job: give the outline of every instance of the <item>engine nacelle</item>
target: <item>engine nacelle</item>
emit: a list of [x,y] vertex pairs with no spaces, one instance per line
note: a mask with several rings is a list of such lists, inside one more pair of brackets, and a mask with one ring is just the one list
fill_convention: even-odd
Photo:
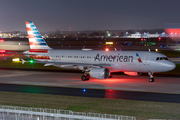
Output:
[[137,72],[124,72],[124,74],[126,74],[130,76],[139,76],[143,73]]
[[89,73],[91,77],[98,79],[104,79],[109,78],[110,74],[110,73],[109,69],[105,68],[94,68],[92,69],[91,69]]

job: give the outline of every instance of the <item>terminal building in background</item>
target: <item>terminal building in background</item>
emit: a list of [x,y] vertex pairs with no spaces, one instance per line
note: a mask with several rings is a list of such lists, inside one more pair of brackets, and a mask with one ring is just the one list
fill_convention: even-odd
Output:
[[126,32],[126,34],[120,37],[125,38],[154,38],[165,37],[169,36],[164,32],[160,33],[157,32],[153,34],[153,33],[146,32],[142,33],[137,32],[133,34],[128,34],[128,32]]
[[[95,31],[91,30],[87,31],[63,31],[45,32],[41,32],[42,37],[45,38],[81,38],[85,37],[94,38],[131,38],[151,38],[168,37],[180,37],[180,24],[173,25],[171,24],[166,24],[166,25],[165,29],[146,30],[101,30]],[[16,31],[10,32],[1,32],[0,30],[0,38],[28,38],[27,33],[25,32]]]
[[165,26],[165,32],[167,33],[168,37],[175,38],[180,38],[180,23],[166,23]]

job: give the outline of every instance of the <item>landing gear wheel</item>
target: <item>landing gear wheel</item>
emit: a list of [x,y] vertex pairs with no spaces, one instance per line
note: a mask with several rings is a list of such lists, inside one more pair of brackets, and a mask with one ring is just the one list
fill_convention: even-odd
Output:
[[149,81],[150,82],[154,82],[154,78],[150,78]]
[[82,75],[81,79],[83,80],[81,81],[85,81],[90,79],[90,75]]
[[81,79],[83,80],[81,81],[86,81],[86,76],[84,75],[82,75]]

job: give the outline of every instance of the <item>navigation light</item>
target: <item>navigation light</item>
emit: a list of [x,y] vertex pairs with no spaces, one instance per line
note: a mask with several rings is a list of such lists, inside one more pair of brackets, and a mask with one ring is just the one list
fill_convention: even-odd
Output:
[[32,60],[30,60],[30,63],[34,63],[34,61]]

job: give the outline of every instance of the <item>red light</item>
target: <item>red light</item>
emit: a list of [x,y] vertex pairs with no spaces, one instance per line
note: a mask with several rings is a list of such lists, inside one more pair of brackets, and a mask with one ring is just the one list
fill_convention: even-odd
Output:
[[108,48],[105,49],[108,53],[109,49]]
[[143,41],[143,38],[141,38],[141,41]]
[[0,50],[0,52],[4,53],[6,51],[4,50]]
[[159,37],[159,40],[161,40],[161,37]]
[[0,42],[4,42],[3,38],[1,41],[0,39]]

